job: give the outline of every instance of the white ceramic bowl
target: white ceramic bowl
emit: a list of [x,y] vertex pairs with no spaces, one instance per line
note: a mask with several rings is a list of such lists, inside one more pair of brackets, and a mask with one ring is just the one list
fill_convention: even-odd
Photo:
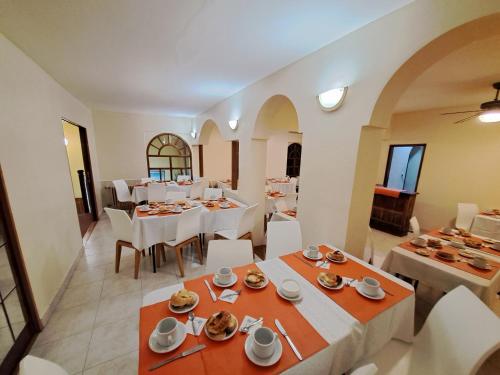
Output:
[[295,298],[299,296],[300,296],[301,289],[300,286],[297,281],[296,281],[292,279],[284,279],[280,287],[280,292],[286,297],[291,298]]

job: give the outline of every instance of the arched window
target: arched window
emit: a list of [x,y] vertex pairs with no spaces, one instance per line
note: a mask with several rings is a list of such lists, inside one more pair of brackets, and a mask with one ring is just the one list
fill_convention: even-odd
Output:
[[302,148],[301,144],[297,143],[293,143],[288,146],[287,158],[287,162],[286,175],[292,177],[296,177],[300,175],[301,152],[301,148]]
[[149,143],[147,149],[147,155],[148,171],[149,177],[155,180],[176,180],[178,175],[188,175],[192,177],[192,167],[191,152],[188,144],[178,136],[168,133],[164,133],[154,137]]

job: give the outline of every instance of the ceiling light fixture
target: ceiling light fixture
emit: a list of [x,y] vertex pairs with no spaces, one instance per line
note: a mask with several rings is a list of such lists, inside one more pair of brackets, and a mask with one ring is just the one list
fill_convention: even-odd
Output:
[[479,120],[484,123],[487,123],[500,122],[500,108],[499,110],[495,110],[487,111],[479,115]]
[[238,120],[232,120],[228,121],[228,123],[229,125],[232,130],[236,130],[236,129],[238,126]]
[[345,87],[335,88],[319,94],[317,97],[319,103],[322,110],[327,111],[333,111],[339,108],[342,104],[345,98],[347,91],[348,87],[346,85]]

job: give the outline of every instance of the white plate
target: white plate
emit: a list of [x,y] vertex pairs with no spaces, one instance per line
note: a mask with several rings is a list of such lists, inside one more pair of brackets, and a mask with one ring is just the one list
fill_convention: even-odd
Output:
[[[207,330],[207,324],[205,324],[204,329],[206,336],[210,339],[214,341],[224,341],[229,339],[234,336],[236,332],[237,332],[239,327],[239,323],[236,317],[232,314],[231,315],[236,321],[236,326],[231,334],[228,335],[221,339],[218,339],[210,335]],[[212,314],[212,316],[213,316],[217,315],[219,312]],[[208,319],[207,322],[208,324]]]
[[344,259],[341,261],[336,260],[332,259],[325,255],[326,259],[331,262],[336,263],[342,264],[347,262],[347,258],[344,253]]
[[291,302],[293,302],[300,301],[302,298],[302,294],[294,298],[287,297],[280,292],[278,287],[276,290],[278,295],[282,298]]
[[426,245],[423,245],[415,242],[415,240],[411,240],[410,243],[416,246],[422,248],[426,248],[427,246],[427,242]]
[[177,309],[171,306],[170,301],[169,302],[168,307],[170,311],[178,314],[182,314],[190,311],[194,309],[199,303],[199,301],[200,299],[198,294],[194,292],[189,292],[191,293],[194,295],[195,295],[196,300],[194,304],[193,305]]
[[271,366],[278,362],[281,357],[282,353],[282,345],[280,339],[276,337],[276,341],[274,353],[270,357],[266,358],[261,358],[255,355],[252,349],[253,339],[253,335],[248,335],[248,336],[245,342],[245,353],[250,361],[256,365],[265,367],[267,366]]
[[362,290],[361,283],[357,283],[355,287],[356,291],[363,296],[369,299],[376,300],[383,300],[381,299],[385,298],[385,293],[380,287],[378,293],[376,296],[369,295],[367,294]]
[[344,287],[344,281],[342,278],[341,284],[335,287],[330,286],[325,283],[320,279],[319,275],[318,274],[317,280],[321,286],[322,286],[327,289],[334,290],[338,290]]
[[140,207],[139,210],[141,212],[147,212],[152,210],[152,209],[148,207],[149,208],[144,207]]
[[227,284],[220,284],[219,281],[218,283],[214,274],[212,281],[214,285],[221,288],[225,288],[233,286],[237,281],[238,279],[237,275],[234,273],[233,272],[230,282]]
[[248,287],[252,289],[262,289],[264,288],[268,285],[269,281],[269,280],[266,276],[264,282],[261,286],[255,287],[257,286],[253,286],[247,283],[245,277],[243,280],[244,284]]
[[307,254],[307,250],[303,250],[303,253],[302,251],[303,256],[307,258],[307,259],[314,260],[321,260],[323,257],[322,253],[320,252],[319,251],[317,257],[312,257]]
[[149,339],[149,347],[153,352],[161,354],[170,352],[176,349],[183,343],[186,338],[187,334],[186,333],[186,329],[184,324],[179,321],[177,327],[178,333],[178,337],[175,343],[169,346],[162,346],[157,343],[156,338],[156,328],[152,333]]
[[466,262],[473,267],[483,270],[491,270],[492,268],[490,264],[486,264],[486,266],[484,267],[480,267],[477,265],[473,264],[473,262],[474,261],[470,260]]

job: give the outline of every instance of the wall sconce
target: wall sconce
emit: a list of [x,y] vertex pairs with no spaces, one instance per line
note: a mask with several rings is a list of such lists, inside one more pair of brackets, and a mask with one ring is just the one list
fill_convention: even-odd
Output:
[[232,120],[228,121],[228,123],[229,125],[232,130],[236,130],[236,129],[238,126],[238,120]]
[[191,133],[190,134],[193,139],[195,139],[197,135],[196,129],[192,129]]
[[327,111],[333,111],[339,108],[342,104],[345,98],[347,92],[348,86],[339,88],[335,88],[319,94],[317,97],[319,103],[322,110]]

